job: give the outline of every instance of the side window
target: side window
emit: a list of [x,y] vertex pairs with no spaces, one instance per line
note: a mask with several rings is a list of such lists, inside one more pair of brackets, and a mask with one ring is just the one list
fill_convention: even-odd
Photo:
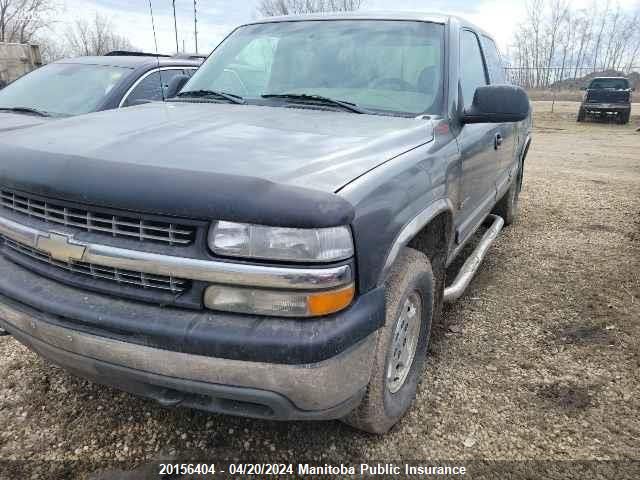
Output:
[[124,107],[133,105],[140,100],[145,100],[160,101],[164,99],[164,95],[172,78],[183,74],[192,75],[194,71],[187,69],[166,69],[159,72],[154,72],[143,79],[129,95],[123,105]]
[[488,84],[484,62],[477,36],[472,31],[464,30],[462,33],[461,58],[461,83],[465,109],[468,109],[472,104],[475,91],[478,87],[483,86]]
[[485,54],[489,71],[491,82],[493,84],[503,84],[507,83],[504,67],[502,63],[501,57],[497,47],[494,41],[486,36],[482,36],[483,49]]

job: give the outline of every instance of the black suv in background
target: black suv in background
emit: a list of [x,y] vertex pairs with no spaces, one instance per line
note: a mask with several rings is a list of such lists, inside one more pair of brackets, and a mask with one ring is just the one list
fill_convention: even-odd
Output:
[[623,77],[599,77],[592,79],[588,87],[582,89],[586,91],[578,113],[577,121],[580,122],[584,121],[588,115],[600,117],[605,116],[616,115],[619,124],[626,124],[629,122],[631,110],[631,92],[634,91],[630,84],[629,80]]

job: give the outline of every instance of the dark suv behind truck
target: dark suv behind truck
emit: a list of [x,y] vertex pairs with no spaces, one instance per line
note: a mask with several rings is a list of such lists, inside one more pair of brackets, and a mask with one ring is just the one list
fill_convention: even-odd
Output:
[[[499,54],[490,35],[456,17],[409,14],[356,14],[273,18],[239,27],[221,44],[172,101],[67,119],[0,137],[0,327],[37,352],[77,374],[170,405],[269,419],[341,419],[370,432],[385,432],[410,408],[426,361],[431,325],[438,319],[443,302],[459,298],[503,223],[514,222],[530,138],[530,106],[525,91],[505,84]],[[445,270],[476,232],[487,221],[491,225],[456,279],[445,289]]]
[[579,109],[577,120],[579,122],[584,121],[588,115],[599,117],[616,115],[618,123],[625,124],[629,122],[631,111],[631,100],[633,88],[631,86],[629,80],[623,77],[598,77],[593,79],[585,90],[584,97]]

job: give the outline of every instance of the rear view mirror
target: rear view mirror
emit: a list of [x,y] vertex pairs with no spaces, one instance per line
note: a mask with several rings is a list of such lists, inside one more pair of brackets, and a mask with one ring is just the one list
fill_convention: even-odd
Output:
[[185,75],[177,75],[172,78],[168,85],[165,97],[167,99],[175,97],[190,78],[189,76]]
[[530,110],[530,105],[527,93],[520,87],[509,85],[492,85],[477,88],[472,105],[469,109],[464,111],[462,123],[466,124],[477,123],[493,123],[516,122],[524,120],[528,117]]

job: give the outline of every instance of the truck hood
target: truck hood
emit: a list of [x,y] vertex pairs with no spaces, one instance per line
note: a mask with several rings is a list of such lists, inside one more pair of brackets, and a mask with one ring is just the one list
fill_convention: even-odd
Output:
[[[0,139],[0,158],[4,147],[20,147],[35,151],[46,162],[48,154],[52,157],[69,156],[86,159],[87,170],[97,162],[110,164],[125,176],[129,167],[151,171],[154,167],[179,173],[200,173],[255,177],[277,183],[334,193],[354,179],[381,164],[417,146],[430,142],[433,138],[432,122],[422,119],[392,117],[308,109],[222,104],[175,103],[153,103],[123,110],[102,112],[51,122]],[[42,119],[13,115],[26,123]]]
[[0,112],[0,133],[24,128],[42,124],[51,121],[51,118],[37,116],[35,115]]

